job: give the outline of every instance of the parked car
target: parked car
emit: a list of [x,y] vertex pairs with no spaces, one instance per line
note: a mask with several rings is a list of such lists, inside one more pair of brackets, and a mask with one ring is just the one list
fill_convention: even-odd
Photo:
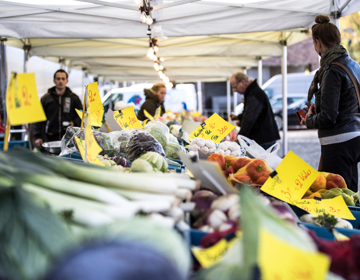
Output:
[[[289,106],[294,103],[307,97],[307,93],[297,93],[293,94],[288,94],[287,98],[288,104],[287,102],[288,106]],[[276,96],[269,99],[269,100],[272,107],[273,111],[283,107],[282,100],[283,102],[283,98],[282,95],[278,95]]]
[[[296,115],[296,112],[306,107],[307,99],[308,98],[303,98],[301,99],[296,101],[289,105],[288,106],[288,125],[289,127],[300,128],[305,128],[305,126],[300,125],[299,121]],[[282,129],[283,125],[283,114],[282,107],[277,107],[279,108],[273,109],[274,115],[275,120],[277,124],[279,130]],[[311,102],[315,103],[315,99],[312,99]]]

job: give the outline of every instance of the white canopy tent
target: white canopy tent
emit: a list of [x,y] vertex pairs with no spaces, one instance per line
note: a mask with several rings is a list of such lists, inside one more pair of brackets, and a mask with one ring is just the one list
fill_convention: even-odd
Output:
[[[277,55],[282,55],[284,105],[283,110],[287,113],[286,92],[286,46],[304,39],[308,36],[305,31],[313,24],[315,15],[323,13],[330,14],[335,21],[340,17],[360,10],[360,1],[356,0],[213,0],[156,0],[150,2],[153,9],[150,15],[156,20],[152,27],[152,37],[172,37],[167,40],[160,40],[158,56],[165,57],[164,65],[167,74],[171,79],[179,82],[201,80],[205,81],[226,80],[241,67],[261,65],[261,58]],[[159,79],[152,67],[153,63],[146,56],[148,46],[147,25],[140,23],[140,12],[133,0],[64,0],[60,2],[53,0],[34,0],[30,3],[26,0],[0,0],[0,36],[7,38],[7,45],[25,48],[26,54],[41,56],[52,60],[61,58],[69,67],[86,68],[89,73],[113,80],[153,81]],[[284,154],[287,150],[286,132],[284,133]],[[284,114],[284,132],[287,128],[287,114]],[[228,85],[228,97],[231,90]]]

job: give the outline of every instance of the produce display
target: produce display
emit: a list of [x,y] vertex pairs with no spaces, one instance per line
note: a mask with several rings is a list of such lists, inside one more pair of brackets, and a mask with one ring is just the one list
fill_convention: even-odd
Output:
[[328,199],[334,198],[341,195],[344,199],[345,203],[350,206],[355,206],[355,204],[359,199],[359,192],[356,193],[351,190],[347,189],[346,183],[342,176],[336,174],[321,172],[316,179],[312,184],[303,197],[303,199],[311,199],[317,197],[317,198]]

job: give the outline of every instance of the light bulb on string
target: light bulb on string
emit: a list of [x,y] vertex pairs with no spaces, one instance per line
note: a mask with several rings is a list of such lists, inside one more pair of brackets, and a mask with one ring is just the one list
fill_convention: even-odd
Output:
[[142,23],[146,23],[147,19],[146,17],[147,17],[145,12],[142,12],[141,15],[140,19]]
[[165,59],[163,57],[160,57],[159,59],[162,63]]
[[154,49],[154,51],[157,52],[159,51],[158,45],[157,47],[155,44]]
[[150,15],[147,15],[146,17],[146,21],[145,22],[149,25],[153,24],[153,20]]
[[152,58],[155,63],[158,59],[158,57],[154,55]]
[[152,48],[149,48],[147,55],[147,57],[151,58],[154,57],[154,52]]
[[138,6],[142,6],[143,5],[143,1],[141,0],[134,0],[134,4]]
[[160,71],[158,72],[159,76],[163,75],[163,73],[164,72]]
[[172,82],[168,82],[167,84],[166,82],[166,88],[173,88],[173,83]]
[[161,64],[159,67],[160,70],[163,70],[164,68]]
[[169,78],[165,76],[163,79],[163,81],[165,84],[170,82],[170,79]]
[[159,71],[159,64],[155,63],[154,64],[154,69],[157,71]]

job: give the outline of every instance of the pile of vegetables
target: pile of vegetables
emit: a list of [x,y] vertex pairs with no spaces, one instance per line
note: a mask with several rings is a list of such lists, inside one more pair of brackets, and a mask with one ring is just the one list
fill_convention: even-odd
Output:
[[139,158],[134,161],[131,166],[131,171],[134,172],[147,172],[145,173],[156,171],[163,172],[163,173],[167,172],[168,166],[168,165],[164,157],[159,154],[155,152],[147,152]]
[[311,199],[315,197],[325,199],[329,199],[334,198],[341,195],[344,199],[345,203],[349,206],[355,206],[355,204],[359,199],[359,192],[356,193],[351,190],[347,189],[347,186],[345,181],[341,175],[333,174],[331,173],[319,172],[319,175],[306,192],[303,197],[303,199]]
[[348,221],[337,217],[333,215],[325,213],[322,213],[321,215],[315,216],[311,214],[305,214],[300,217],[300,221],[306,223],[314,224],[319,226],[337,228],[342,228],[353,229],[353,228],[352,224]]
[[118,219],[131,218],[140,212],[149,214],[151,218],[169,227],[183,220],[183,212],[180,208],[183,199],[191,199],[191,191],[199,188],[199,182],[192,180],[182,174],[153,174],[127,173],[117,172],[107,168],[78,162],[74,163],[64,159],[47,156],[23,150],[14,150],[0,154],[0,170],[9,174],[13,174],[19,181],[24,189],[48,204],[57,213],[65,211],[70,214],[71,222],[84,228],[100,226],[111,223]]
[[241,149],[240,145],[235,142],[225,141],[221,143],[220,143],[217,150],[217,153],[224,155],[229,155],[235,157],[239,157],[245,155],[245,153],[243,149]]
[[207,155],[211,155],[211,154],[216,152],[216,144],[211,140],[205,140],[201,138],[195,137],[197,138],[194,138],[188,148],[189,150],[190,151],[196,154],[199,150],[203,153]]
[[222,170],[223,170],[224,176],[228,178],[228,181],[234,185],[239,184],[240,186],[247,185],[251,185],[257,187],[262,186],[268,178],[270,173],[273,171],[268,165],[265,160],[259,159],[250,159],[246,157],[237,158],[230,156],[214,153],[206,160],[217,162]]

